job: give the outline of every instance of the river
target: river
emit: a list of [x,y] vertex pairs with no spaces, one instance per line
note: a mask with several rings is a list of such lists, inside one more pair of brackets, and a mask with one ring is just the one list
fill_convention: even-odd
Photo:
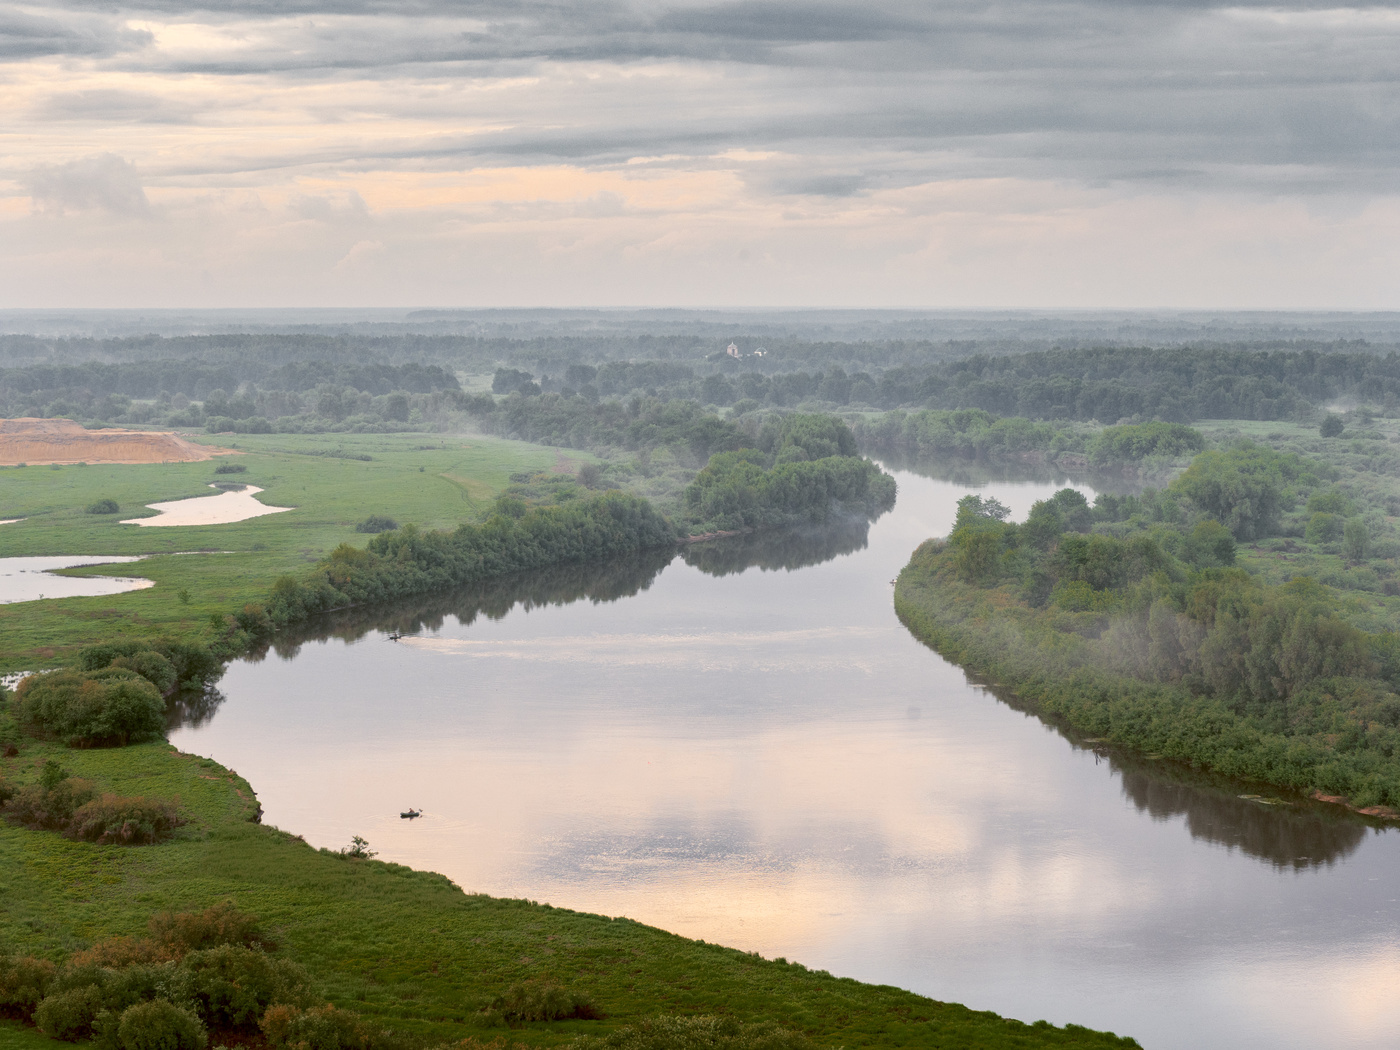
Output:
[[[213,703],[186,711],[171,741],[234,768],[255,786],[269,822],[335,849],[361,834],[383,858],[444,873],[465,889],[636,919],[684,934],[1018,1018],[1080,1024],[1135,1036],[1147,1048],[1372,1048],[1400,1043],[1400,836],[1313,803],[1271,806],[1241,796],[1254,791],[1105,751],[1015,708],[913,639],[893,616],[891,582],[921,540],[946,533],[967,484],[898,471],[898,506],[871,526],[812,536],[758,538],[537,575],[393,609],[340,616],[311,636],[231,666]],[[1057,483],[992,481],[976,489],[1009,505],[1018,520]],[[410,805],[426,813],[414,822],[398,817]]]

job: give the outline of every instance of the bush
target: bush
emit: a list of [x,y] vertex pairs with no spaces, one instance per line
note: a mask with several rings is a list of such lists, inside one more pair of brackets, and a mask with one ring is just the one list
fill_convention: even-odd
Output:
[[165,728],[164,699],[154,685],[134,672],[109,670],[94,672],[57,671],[29,676],[21,682],[16,695],[15,713],[18,721],[31,733],[56,736],[72,746],[120,745],[161,736]]
[[89,948],[74,954],[69,961],[69,967],[82,967],[93,966],[112,969],[124,969],[157,961],[166,956],[159,947],[149,939],[118,936],[97,942]]
[[240,1026],[257,1024],[270,1005],[305,1006],[310,1000],[310,985],[305,971],[290,961],[271,957],[258,950],[232,944],[189,953],[180,964],[188,993],[206,1019],[213,1024]]
[[87,802],[74,810],[65,834],[73,839],[101,844],[137,845],[154,843],[169,836],[175,828],[186,823],[172,804],[147,797],[127,797],[106,794]]
[[93,1021],[104,1006],[104,996],[101,988],[95,985],[85,985],[46,997],[38,1006],[33,1015],[33,1019],[37,1027],[50,1038],[68,1041],[77,1041],[91,1036]]
[[12,822],[31,829],[62,831],[67,829],[75,811],[92,799],[95,794],[94,786],[85,780],[65,778],[51,787],[44,784],[27,785],[16,792],[6,806],[4,815]]
[[576,1050],[816,1050],[816,1045],[803,1034],[784,1029],[772,1023],[745,1024],[731,1018],[659,1016],[620,1029],[603,1037],[581,1037],[569,1045]]
[[386,516],[372,515],[355,526],[355,531],[359,533],[366,533],[375,534],[394,530],[399,527],[395,520]]
[[1328,414],[1324,419],[1319,428],[1320,435],[1325,438],[1338,437],[1344,432],[1344,424],[1342,418],[1334,414]]
[[599,1019],[604,1016],[593,1001],[587,996],[550,983],[538,982],[525,982],[511,986],[503,995],[497,997],[483,1012],[488,1018],[497,1018],[511,1024],[526,1022],[551,1021],[569,1019]]
[[109,499],[103,499],[90,504],[86,509],[86,513],[104,515],[118,513],[120,508],[116,501]]
[[247,465],[238,463],[229,463],[225,462],[218,465],[213,472],[217,475],[225,475],[243,473],[247,472]]
[[1320,511],[1311,515],[1305,530],[1305,542],[1317,544],[1335,541],[1343,536],[1344,520],[1340,515],[1332,513]]
[[327,1005],[306,1010],[292,1005],[273,1005],[263,1016],[260,1026],[271,1048],[293,1048],[297,1050],[390,1050],[402,1042],[390,1032],[372,1028],[355,1013]]
[[127,656],[119,656],[110,663],[108,667],[130,670],[151,682],[162,695],[168,695],[178,686],[178,676],[173,664],[164,656],[153,650],[142,650]]
[[226,945],[273,950],[277,947],[276,942],[261,930],[256,916],[238,910],[232,903],[227,901],[198,912],[177,913],[165,912],[152,917],[149,926],[153,941],[175,956]]
[[104,643],[84,648],[79,652],[79,670],[89,672],[110,668],[123,658],[132,662],[128,666],[139,671],[145,665],[156,675],[161,675],[160,665],[152,663],[145,654],[154,653],[168,662],[173,670],[178,683],[194,686],[218,679],[222,672],[222,663],[206,646],[167,639],[152,642],[140,641]]
[[56,968],[51,962],[26,956],[9,956],[0,954],[0,1015],[28,1019],[46,995],[55,978]]
[[127,1007],[121,1014],[116,1033],[116,1040],[121,1050],[204,1050],[207,1044],[207,1032],[199,1019],[190,1011],[163,1000],[157,999]]

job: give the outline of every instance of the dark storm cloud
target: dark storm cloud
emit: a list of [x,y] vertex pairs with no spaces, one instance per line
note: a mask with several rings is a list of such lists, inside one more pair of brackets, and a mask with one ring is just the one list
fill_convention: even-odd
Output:
[[[488,110],[385,91],[385,110],[403,118],[438,117],[448,124],[495,122],[501,129],[362,150],[351,159],[367,162],[406,150],[430,162],[447,158],[611,164],[638,155],[781,151],[810,159],[812,170],[771,171],[765,184],[774,192],[836,196],[931,178],[986,175],[1314,189],[1395,190],[1400,161],[1400,21],[1392,4],[1333,9],[1321,3],[1053,0],[840,3],[787,0],[659,4],[420,0],[232,0],[204,6],[204,23],[236,30],[241,45],[222,51],[140,50],[93,6],[53,7],[0,24],[0,55],[15,59],[56,54],[108,56],[111,67],[135,72],[283,76],[289,85],[336,77],[461,83],[472,78],[537,77],[542,84]],[[587,67],[634,68],[668,62],[693,74],[649,79],[642,94],[572,75]],[[92,96],[86,109],[119,120],[170,121],[178,113],[134,98]],[[189,21],[196,6],[179,0],[145,0],[129,17]],[[56,118],[85,111],[81,95],[46,101]]]

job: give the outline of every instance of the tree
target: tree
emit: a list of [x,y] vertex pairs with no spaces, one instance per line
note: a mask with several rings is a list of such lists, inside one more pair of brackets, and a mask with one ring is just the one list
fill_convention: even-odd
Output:
[[1320,433],[1322,437],[1328,438],[1340,436],[1344,430],[1344,424],[1342,418],[1334,414],[1328,414],[1324,419],[1320,427]]
[[1364,521],[1357,517],[1346,521],[1343,532],[1343,550],[1346,560],[1353,564],[1359,563],[1366,558],[1369,548],[1369,531]]

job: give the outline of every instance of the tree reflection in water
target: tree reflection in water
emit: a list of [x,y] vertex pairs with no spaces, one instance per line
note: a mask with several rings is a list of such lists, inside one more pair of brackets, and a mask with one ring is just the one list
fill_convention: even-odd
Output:
[[1121,777],[1124,794],[1142,812],[1161,822],[1182,815],[1191,837],[1242,850],[1245,854],[1270,862],[1276,869],[1305,869],[1334,864],[1356,850],[1367,834],[1366,822],[1335,807],[1300,799],[1272,799],[1272,803],[1240,796],[1254,792],[1228,781],[1214,780],[1155,762],[1114,755],[1109,757],[1110,768]]
[[1085,468],[1070,471],[1058,465],[1032,461],[1020,461],[1006,458],[984,459],[954,456],[930,457],[909,456],[898,452],[871,447],[864,452],[872,456],[887,470],[898,470],[975,489],[1002,482],[1025,482],[1048,483],[1061,487],[1079,483],[1087,484],[1097,492],[1120,494],[1140,493],[1144,486],[1136,475]]
[[209,685],[202,689],[183,689],[176,692],[166,703],[166,726],[168,731],[184,727],[195,728],[202,727],[210,721],[226,698],[215,686]]
[[1182,816],[1191,837],[1241,851],[1281,869],[1299,870],[1334,864],[1358,849],[1372,823],[1339,807],[1293,795],[1284,797],[1279,789],[1254,786],[1222,776],[1201,772],[1168,760],[1154,760],[1119,751],[1107,743],[1088,738],[1030,707],[1009,689],[970,677],[968,681],[1013,709],[1040,720],[1079,749],[1091,752],[1122,780],[1124,794],[1138,810],[1161,822]]

